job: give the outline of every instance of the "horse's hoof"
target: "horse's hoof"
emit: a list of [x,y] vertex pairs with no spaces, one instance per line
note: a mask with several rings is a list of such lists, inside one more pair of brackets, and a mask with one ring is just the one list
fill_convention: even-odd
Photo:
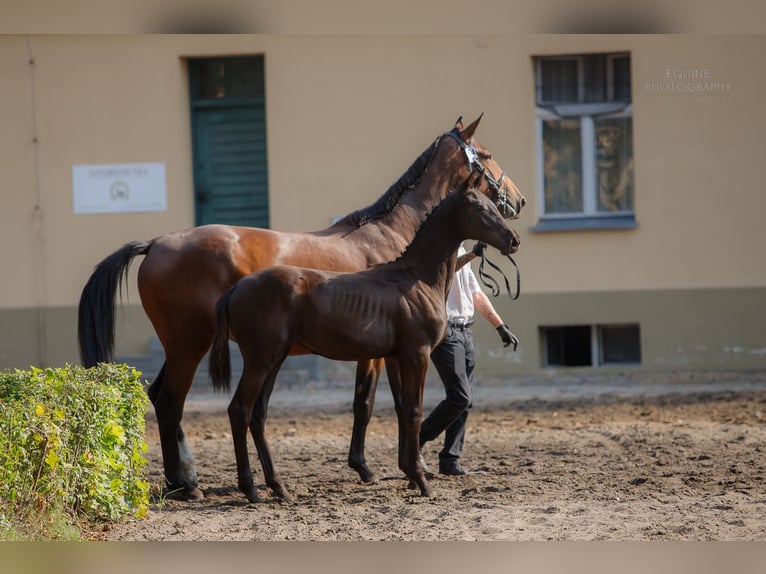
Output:
[[378,482],[378,478],[373,472],[366,468],[366,471],[358,470],[359,475],[361,482],[369,484],[373,484]]
[[278,485],[271,488],[275,496],[281,499],[286,502],[290,503],[294,502],[291,496],[284,486]]
[[349,466],[358,473],[361,481],[365,483],[375,483],[378,481],[377,477],[369,468],[365,463],[355,464],[349,463]]
[[256,489],[254,488],[242,490],[244,493],[247,499],[250,503],[257,503],[261,502],[261,500],[257,493]]
[[429,497],[433,497],[433,491],[429,484],[424,484],[420,485],[414,480],[410,479],[408,483],[408,489],[413,490],[420,490],[421,496],[431,498]]
[[173,485],[166,485],[163,494],[163,498],[174,500],[195,502],[204,500],[204,495],[202,491],[195,486]]

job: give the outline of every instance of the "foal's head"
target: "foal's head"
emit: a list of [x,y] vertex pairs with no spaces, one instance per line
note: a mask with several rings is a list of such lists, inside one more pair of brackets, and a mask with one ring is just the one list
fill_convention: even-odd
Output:
[[516,252],[519,248],[520,240],[518,233],[510,227],[507,221],[502,215],[493,201],[474,187],[469,187],[463,191],[457,190],[452,193],[461,194],[466,198],[461,201],[456,223],[460,235],[465,239],[474,239],[488,244],[496,248],[504,255]]

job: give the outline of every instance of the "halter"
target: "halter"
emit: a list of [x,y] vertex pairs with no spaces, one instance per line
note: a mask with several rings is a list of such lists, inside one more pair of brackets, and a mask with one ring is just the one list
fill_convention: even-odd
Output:
[[507,191],[507,187],[501,183],[505,177],[505,171],[502,172],[499,179],[495,180],[487,167],[482,163],[474,146],[466,143],[458,133],[456,128],[446,134],[454,139],[459,145],[465,153],[471,173],[475,169],[484,177],[495,194],[496,207],[501,211],[503,217],[507,218],[509,215],[516,216],[517,212],[508,200]]

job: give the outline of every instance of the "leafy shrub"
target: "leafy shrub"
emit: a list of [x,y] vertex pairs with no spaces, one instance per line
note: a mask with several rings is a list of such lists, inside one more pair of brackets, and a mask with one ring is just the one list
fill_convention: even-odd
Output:
[[9,531],[8,524],[30,524],[42,517],[66,514],[75,520],[99,521],[116,520],[129,516],[141,517],[147,512],[149,487],[145,477],[145,453],[144,423],[148,400],[141,383],[139,372],[125,365],[102,364],[90,369],[74,366],[57,369],[33,369],[26,371],[0,372],[0,530]]

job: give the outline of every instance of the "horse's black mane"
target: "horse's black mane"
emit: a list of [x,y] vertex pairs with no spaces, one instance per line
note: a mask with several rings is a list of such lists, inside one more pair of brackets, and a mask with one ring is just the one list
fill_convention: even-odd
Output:
[[443,135],[440,135],[412,164],[406,171],[374,204],[356,211],[344,217],[341,221],[360,227],[372,221],[380,218],[392,212],[399,203],[404,192],[416,186],[420,181],[427,171],[434,156]]

